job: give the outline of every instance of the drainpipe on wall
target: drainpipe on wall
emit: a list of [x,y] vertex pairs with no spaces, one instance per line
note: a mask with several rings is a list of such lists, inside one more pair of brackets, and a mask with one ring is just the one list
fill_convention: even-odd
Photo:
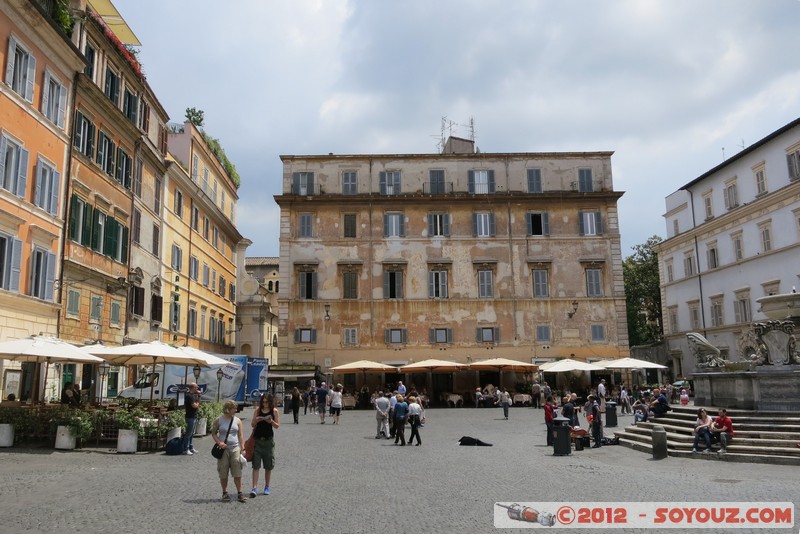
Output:
[[[704,337],[707,337],[704,304],[702,277],[699,260],[699,245],[696,233],[695,232],[694,240],[695,258],[697,270],[698,289],[700,301],[701,325]],[[690,202],[692,218],[692,230],[696,230],[696,222],[695,209],[693,199],[693,194],[691,190],[686,189],[690,196]]]

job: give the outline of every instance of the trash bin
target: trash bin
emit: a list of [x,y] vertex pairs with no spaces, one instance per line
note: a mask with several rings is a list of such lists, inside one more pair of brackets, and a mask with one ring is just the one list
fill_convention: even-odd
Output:
[[292,412],[291,405],[291,396],[292,395],[288,394],[284,396],[284,414],[288,414]]
[[606,402],[605,423],[605,427],[617,427],[617,413],[616,409],[617,405],[614,401]]
[[571,455],[570,429],[569,425],[570,421],[567,417],[559,416],[554,418],[552,423],[553,441],[553,455],[558,456]]

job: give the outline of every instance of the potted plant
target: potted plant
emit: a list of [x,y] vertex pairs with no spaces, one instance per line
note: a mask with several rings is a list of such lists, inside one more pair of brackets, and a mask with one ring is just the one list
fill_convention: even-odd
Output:
[[6,407],[0,409],[0,447],[12,447],[15,439],[15,435],[23,433],[28,427],[30,420],[30,415],[29,411],[20,407]]
[[167,435],[166,440],[168,442],[175,437],[181,437],[182,433],[186,428],[185,411],[179,409],[168,412],[162,423],[162,427],[166,430]]
[[93,434],[95,427],[95,419],[92,414],[81,410],[66,407],[62,407],[50,412],[50,417],[51,425],[56,426],[56,434],[55,449],[70,450],[76,448],[76,444],[89,438]]
[[114,414],[114,421],[115,425],[118,429],[117,448],[117,453],[136,453],[138,442],[139,437],[144,435],[144,429],[140,420],[147,417],[146,412],[140,408],[132,408],[118,409]]
[[198,411],[198,418],[194,436],[205,436],[211,423],[220,415],[222,414],[222,404],[215,402],[201,402]]

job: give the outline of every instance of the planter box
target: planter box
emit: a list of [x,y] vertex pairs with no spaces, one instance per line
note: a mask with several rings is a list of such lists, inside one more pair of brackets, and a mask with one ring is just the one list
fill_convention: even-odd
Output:
[[168,442],[172,439],[176,437],[180,438],[182,434],[182,430],[181,427],[175,427],[170,429],[167,433],[166,442]]
[[55,444],[55,449],[66,450],[74,450],[76,447],[76,437],[71,426],[58,426],[57,428]]
[[0,447],[12,447],[14,443],[15,431],[14,425],[10,424],[0,424]]
[[138,430],[121,429],[118,431],[117,444],[117,453],[129,454],[137,452],[138,438]]
[[207,427],[208,419],[204,417],[197,420],[194,436],[205,436],[207,433]]

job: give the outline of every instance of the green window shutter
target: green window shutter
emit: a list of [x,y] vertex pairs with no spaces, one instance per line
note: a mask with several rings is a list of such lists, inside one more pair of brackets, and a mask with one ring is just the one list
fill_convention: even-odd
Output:
[[84,204],[77,196],[73,195],[72,197],[69,215],[69,238],[74,241],[79,241],[78,230],[78,220],[80,212],[80,207]]
[[128,247],[129,231],[128,227],[124,226],[125,225],[120,225],[122,229],[122,250],[121,255],[120,262],[127,264],[128,256]]
[[92,242],[93,226],[94,219],[93,214],[94,208],[84,202],[83,215],[82,235],[80,237],[80,243],[84,246],[90,247]]

